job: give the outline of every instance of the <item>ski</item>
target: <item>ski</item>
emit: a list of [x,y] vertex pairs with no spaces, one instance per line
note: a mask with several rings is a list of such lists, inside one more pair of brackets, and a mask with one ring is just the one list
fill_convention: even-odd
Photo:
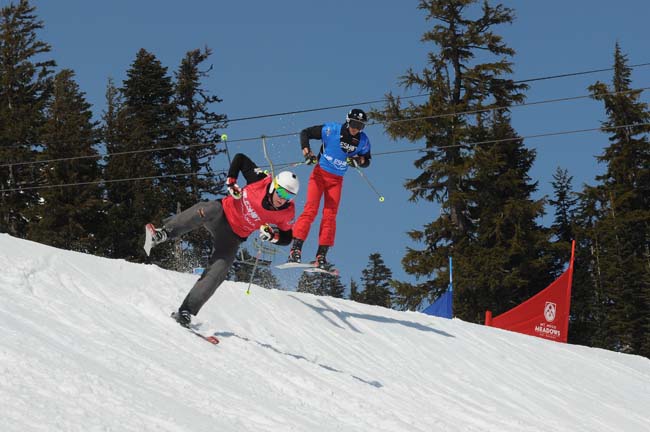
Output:
[[191,328],[185,328],[188,330],[193,334],[210,343],[214,345],[216,345],[220,343],[219,339],[214,336],[210,335],[205,335]]
[[307,263],[289,262],[287,262],[282,264],[274,266],[279,269],[303,268],[313,268],[314,266],[313,264]]
[[153,245],[153,239],[152,237],[155,230],[154,226],[152,224],[149,224],[145,225],[145,242],[143,247],[147,256],[149,256]]
[[[206,335],[198,331],[191,327],[186,327],[182,325],[181,326],[181,327],[189,331],[189,332],[214,345],[216,345],[220,342],[218,338],[212,335]],[[178,323],[175,316],[176,312],[172,312],[171,317],[175,321]]]
[[304,269],[304,272],[313,273],[322,273],[329,274],[333,276],[339,276],[339,271],[338,269],[334,269],[330,270],[323,269],[314,265],[312,267]]
[[323,269],[316,266],[315,263],[305,263],[287,262],[282,264],[274,266],[279,269],[289,269],[296,268],[301,269],[306,272],[313,273],[324,273],[329,274],[335,276],[339,276],[339,272],[338,269],[334,269],[330,270]]

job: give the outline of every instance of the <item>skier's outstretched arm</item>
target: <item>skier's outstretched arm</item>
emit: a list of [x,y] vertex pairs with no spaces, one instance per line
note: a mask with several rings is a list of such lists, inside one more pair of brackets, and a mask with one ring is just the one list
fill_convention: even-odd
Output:
[[228,171],[228,178],[232,178],[236,180],[240,172],[246,180],[247,184],[253,183],[266,177],[266,176],[250,158],[244,154],[239,153],[234,156]]
[[307,128],[303,129],[300,134],[300,143],[303,154],[308,165],[315,164],[317,161],[315,154],[312,151],[310,146],[309,141],[313,139],[322,139],[322,131],[323,125],[317,125]]

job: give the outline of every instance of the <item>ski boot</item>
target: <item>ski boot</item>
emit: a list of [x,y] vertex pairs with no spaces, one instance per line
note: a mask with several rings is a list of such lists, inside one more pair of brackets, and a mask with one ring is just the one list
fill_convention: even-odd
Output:
[[287,262],[294,263],[300,263],[301,261],[301,250],[297,248],[291,248],[289,256]]
[[287,262],[297,263],[301,263],[301,249],[303,244],[303,240],[295,238],[293,243]]
[[171,317],[176,320],[176,322],[180,324],[182,326],[188,328],[190,328],[191,320],[191,315],[189,311],[185,310],[180,310],[176,312],[172,312]]
[[326,258],[326,255],[328,251],[329,247],[330,246],[327,246],[319,245],[314,263],[315,266],[321,269],[326,270],[329,263]]

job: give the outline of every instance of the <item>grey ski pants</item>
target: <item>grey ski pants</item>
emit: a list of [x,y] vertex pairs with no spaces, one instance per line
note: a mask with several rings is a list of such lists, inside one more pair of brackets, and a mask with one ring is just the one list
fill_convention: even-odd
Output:
[[180,310],[187,310],[193,315],[197,315],[202,306],[206,303],[225,279],[230,268],[234,262],[239,246],[244,240],[233,232],[226,218],[220,201],[211,201],[207,202],[200,202],[178,214],[164,220],[164,226],[170,239],[176,238],[201,227],[205,227],[211,234],[213,245],[213,250],[209,261],[209,265],[187,295],[179,309]]

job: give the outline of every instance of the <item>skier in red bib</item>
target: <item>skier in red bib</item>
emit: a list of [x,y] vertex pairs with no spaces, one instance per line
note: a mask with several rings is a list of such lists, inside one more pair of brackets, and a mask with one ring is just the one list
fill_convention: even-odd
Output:
[[[193,230],[204,227],[211,233],[213,249],[209,265],[187,295],[177,312],[171,314],[179,324],[189,328],[192,315],[197,315],[199,311],[225,279],[235,259],[239,246],[252,233],[258,230],[260,239],[279,245],[289,245],[293,237],[292,224],[295,214],[295,206],[293,200],[299,189],[299,180],[294,173],[287,171],[281,172],[274,178],[260,169],[245,155],[237,154],[233,159],[228,172],[227,185],[229,196],[215,201],[200,202],[178,214],[164,220],[162,228],[156,228],[152,223],[145,226],[145,250],[148,256],[151,248],[167,240],[175,239]],[[236,183],[240,171],[248,183],[245,187],[241,187]]]

